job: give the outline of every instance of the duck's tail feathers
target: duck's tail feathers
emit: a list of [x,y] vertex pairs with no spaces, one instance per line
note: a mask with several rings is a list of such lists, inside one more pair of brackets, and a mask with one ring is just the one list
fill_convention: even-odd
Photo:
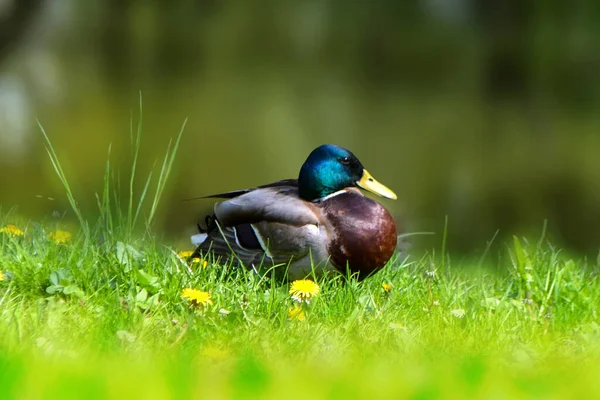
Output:
[[229,199],[234,198],[239,196],[250,192],[249,188],[243,190],[239,190],[221,193],[209,195],[190,198],[185,199],[182,201],[190,201],[202,199],[220,198]]
[[231,199],[242,195],[258,189],[272,188],[276,187],[287,186],[297,187],[298,185],[297,179],[286,179],[259,186],[247,189],[237,190],[215,194],[184,199],[183,201],[190,201],[202,199],[209,199],[216,198]]

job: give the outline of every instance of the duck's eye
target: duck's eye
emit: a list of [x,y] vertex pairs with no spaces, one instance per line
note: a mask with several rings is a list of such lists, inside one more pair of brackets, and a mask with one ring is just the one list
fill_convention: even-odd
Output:
[[350,165],[351,163],[351,161],[349,157],[342,157],[341,159],[340,157],[340,162],[344,165]]

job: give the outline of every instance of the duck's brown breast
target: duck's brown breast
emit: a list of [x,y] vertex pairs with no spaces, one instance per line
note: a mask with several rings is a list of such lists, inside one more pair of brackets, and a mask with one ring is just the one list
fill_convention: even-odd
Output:
[[329,247],[332,264],[342,272],[346,272],[346,265],[353,274],[358,272],[361,279],[382,268],[392,256],[396,248],[397,240],[396,227],[393,219],[387,210],[379,203],[353,191],[338,195],[324,201],[321,206],[329,224],[334,230]]

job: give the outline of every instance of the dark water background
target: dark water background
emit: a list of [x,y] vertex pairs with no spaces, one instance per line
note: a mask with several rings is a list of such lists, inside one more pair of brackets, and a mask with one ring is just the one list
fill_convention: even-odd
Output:
[[[143,138],[139,173],[141,178],[163,157],[169,138],[174,137],[186,116],[189,120],[156,228],[175,241],[187,236],[210,206],[210,201],[182,202],[184,198],[251,186],[296,175],[308,152],[322,143],[336,143],[354,151],[371,173],[398,193],[398,202],[382,200],[407,231],[442,231],[446,214],[449,221],[449,246],[457,252],[479,251],[499,229],[498,244],[513,234],[538,236],[546,218],[553,242],[594,255],[600,242],[600,5],[594,1],[533,3],[514,0],[467,1],[315,0],[287,1],[150,1],[0,0],[0,169],[0,204],[34,220],[48,217],[55,210],[68,211],[66,199],[45,152],[35,118],[39,118],[51,138],[82,207],[91,215],[95,213],[95,193],[101,191],[108,146],[112,143],[112,161],[126,178],[131,161],[129,126],[132,114],[137,119],[139,91],[143,93]],[[440,242],[439,235],[416,240],[425,246]],[[146,176],[135,187],[140,192]]]

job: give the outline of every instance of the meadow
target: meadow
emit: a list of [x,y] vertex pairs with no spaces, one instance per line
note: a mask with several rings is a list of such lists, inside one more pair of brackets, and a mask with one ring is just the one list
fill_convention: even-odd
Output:
[[[361,282],[339,276],[328,276],[306,286],[304,295],[289,291],[294,283],[283,283],[250,271],[224,266],[209,260],[190,260],[149,237],[124,242],[97,236],[88,241],[81,235],[72,236],[54,226],[31,223],[20,228],[5,225],[0,238],[0,310],[0,380],[4,398],[278,398],[285,397],[314,398],[534,398],[597,397],[600,393],[598,382],[600,326],[596,323],[600,292],[595,266],[570,259],[542,242],[531,246],[517,238],[493,270],[472,260],[457,264],[449,257],[426,255],[417,260],[394,260],[380,273]],[[8,221],[12,215],[4,214],[1,220]]]
[[[0,386],[3,399],[94,398],[380,398],[440,399],[445,398],[595,398],[600,396],[600,328],[596,317],[600,296],[598,261],[575,258],[550,244],[543,231],[535,240],[515,237],[499,255],[485,250],[478,259],[461,259],[445,252],[445,232],[437,248],[423,254],[403,254],[393,258],[383,271],[360,282],[338,274],[299,282],[281,282],[266,274],[219,264],[215,259],[189,259],[189,248],[174,248],[151,227],[174,160],[181,134],[170,146],[155,180],[149,176],[138,196],[133,193],[140,133],[131,136],[135,149],[130,177],[120,182],[107,161],[103,193],[97,195],[99,216],[95,219],[83,214],[49,140],[48,153],[72,207],[75,223],[59,218],[31,222],[11,210],[0,211]],[[117,185],[130,193],[124,202],[118,195]]]

